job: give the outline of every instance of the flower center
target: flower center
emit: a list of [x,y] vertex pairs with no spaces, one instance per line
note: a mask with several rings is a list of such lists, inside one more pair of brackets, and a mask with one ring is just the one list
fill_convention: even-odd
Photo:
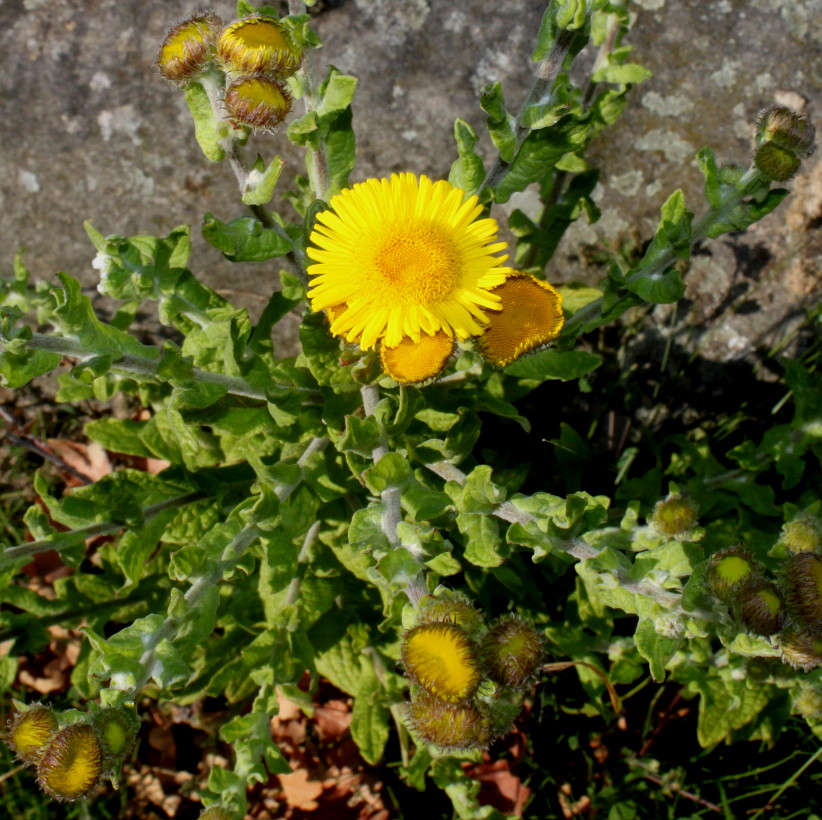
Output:
[[376,249],[373,255],[373,267],[389,293],[384,294],[395,304],[412,304],[427,306],[445,299],[459,282],[461,270],[458,255],[452,241],[433,225],[423,220],[406,220],[385,224],[376,244]]

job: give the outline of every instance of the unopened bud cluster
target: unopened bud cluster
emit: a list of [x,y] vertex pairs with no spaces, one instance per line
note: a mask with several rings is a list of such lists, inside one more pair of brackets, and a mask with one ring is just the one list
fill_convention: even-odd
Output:
[[790,179],[800,167],[802,159],[807,157],[815,150],[815,129],[808,117],[781,106],[772,106],[761,113],[757,124],[756,143],[754,158],[755,167],[768,179],[781,182]]
[[806,513],[801,513],[783,527],[780,543],[789,552],[774,578],[750,552],[740,547],[723,550],[713,556],[708,567],[707,588],[722,602],[728,604],[734,614],[750,632],[764,636],[774,636],[782,652],[783,661],[806,671],[822,664],[822,524],[816,517]]
[[689,498],[678,493],[672,493],[663,499],[657,502],[650,518],[650,522],[659,533],[677,539],[687,539],[698,524],[698,509],[696,503]]
[[256,130],[273,129],[281,123],[291,109],[291,98],[283,82],[298,69],[301,61],[301,52],[285,25],[275,17],[260,15],[250,16],[224,27],[221,19],[211,12],[200,12],[170,29],[161,47],[157,63],[162,74],[177,85],[184,86],[209,74],[221,75],[223,87],[223,105],[228,119],[235,127]]
[[531,684],[544,656],[543,639],[533,626],[516,617],[508,617],[488,626],[479,611],[463,599],[446,595],[423,600],[416,625],[405,633],[402,640],[402,658],[406,673],[412,684],[408,714],[410,724],[421,738],[444,750],[486,748],[494,739],[507,733],[520,710],[523,696]]
[[37,767],[37,783],[51,797],[59,800],[72,801],[90,796],[103,778],[115,780],[122,763],[134,744],[139,722],[133,710],[122,707],[98,710],[86,719],[75,722],[65,722],[60,714],[42,704],[25,705],[15,701],[16,711],[8,722],[4,737],[6,743],[23,763]]

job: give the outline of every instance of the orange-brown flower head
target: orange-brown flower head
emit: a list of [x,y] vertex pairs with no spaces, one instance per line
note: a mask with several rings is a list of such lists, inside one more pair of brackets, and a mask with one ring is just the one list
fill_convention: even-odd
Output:
[[64,728],[55,735],[44,754],[38,766],[38,783],[45,792],[55,799],[71,801],[87,796],[94,788],[98,782],[101,772],[102,753],[97,734],[92,726],[87,724],[74,724]]
[[710,592],[723,602],[728,602],[735,591],[748,581],[752,580],[759,575],[759,567],[753,556],[747,551],[739,547],[733,547],[716,552],[711,558],[707,573],[707,586]]
[[759,635],[768,636],[778,633],[784,627],[786,616],[784,603],[777,587],[772,583],[763,579],[753,579],[736,591],[735,596],[737,609],[740,619],[749,631]]
[[97,732],[103,757],[104,768],[109,769],[120,764],[132,747],[139,727],[139,721],[133,709],[120,707],[102,710],[94,716],[92,724]]
[[444,750],[450,750],[487,747],[491,739],[490,722],[488,717],[472,703],[450,705],[423,690],[414,695],[409,706],[409,716],[411,725],[422,738]]
[[556,338],[563,326],[562,297],[552,286],[528,274],[513,270],[502,283],[491,291],[501,299],[499,309],[492,309],[487,312],[488,324],[477,342],[479,351],[486,360],[498,366],[506,366],[524,354],[540,347]]
[[220,18],[212,12],[203,12],[194,15],[169,30],[163,42],[157,60],[157,66],[165,78],[179,85],[184,85],[197,76],[206,68],[212,56],[222,25]]
[[444,369],[454,349],[454,339],[442,330],[438,330],[433,334],[421,333],[419,342],[415,342],[409,337],[403,337],[395,347],[389,347],[384,344],[380,344],[380,359],[383,370],[397,382],[403,384],[418,384],[437,377]]
[[286,89],[273,79],[260,76],[242,77],[230,83],[225,93],[224,106],[231,122],[236,126],[246,126],[255,130],[267,130],[276,128],[284,119],[291,109],[291,98]]
[[284,26],[274,18],[262,16],[252,16],[231,24],[222,32],[217,45],[218,60],[225,69],[239,75],[272,74],[284,79],[294,73],[300,65],[301,53]]
[[794,628],[782,632],[779,637],[779,643],[782,653],[782,660],[795,668],[800,669],[806,672],[822,664],[822,637]]
[[788,608],[791,614],[805,626],[815,631],[822,631],[822,556],[816,553],[803,552],[790,555],[783,565],[783,580]]
[[527,622],[519,618],[505,618],[493,627],[482,642],[482,659],[487,672],[492,679],[503,685],[515,688],[524,686],[540,666],[544,655],[544,644],[542,636]]
[[422,624],[405,633],[402,643],[402,657],[408,676],[429,693],[448,703],[455,704],[465,701],[475,692],[480,680],[480,674],[476,645],[462,628],[453,623],[435,622]]
[[674,492],[666,498],[659,501],[655,506],[650,520],[652,525],[663,535],[674,536],[680,535],[693,529],[698,523],[697,514],[698,510],[696,505],[692,500]]
[[40,704],[35,704],[22,711],[17,712],[9,719],[5,738],[7,743],[22,761],[28,764],[37,764],[44,753],[51,739],[59,729],[58,720],[51,709]]

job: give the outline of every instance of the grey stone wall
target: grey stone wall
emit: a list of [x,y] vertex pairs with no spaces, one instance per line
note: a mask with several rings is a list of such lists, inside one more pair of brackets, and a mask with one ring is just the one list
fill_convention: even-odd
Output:
[[[164,233],[181,222],[195,225],[194,267],[213,286],[249,306],[260,305],[270,286],[270,265],[231,265],[200,239],[198,225],[206,209],[225,221],[243,213],[229,167],[209,163],[198,150],[181,94],[158,76],[153,64],[166,27],[199,7],[181,0],[0,0],[1,87],[4,115],[0,120],[0,267],[8,272],[16,248],[26,246],[29,266],[42,279],[62,269],[93,286],[92,252],[81,223],[89,218],[102,233]],[[592,152],[603,173],[598,196],[604,217],[596,226],[574,225],[548,272],[553,281],[596,277],[596,271],[585,266],[586,248],[637,236],[648,236],[661,203],[680,184],[692,209],[700,211],[700,176],[692,157],[703,144],[713,145],[720,161],[748,162],[752,122],[760,109],[777,100],[819,112],[822,86],[822,0],[694,0],[635,0],[630,7],[637,20],[631,36],[636,59],[655,72],[651,80],[633,90],[628,112]],[[481,129],[484,116],[477,104],[479,91],[489,80],[500,79],[512,108],[520,103],[534,70],[528,57],[544,6],[543,0],[462,0],[338,0],[317,17],[316,25],[325,42],[317,61],[360,76],[355,113],[359,152],[356,180],[401,169],[445,176],[453,158],[453,118],[460,115]],[[703,346],[718,358],[744,353],[778,320],[814,296],[822,268],[818,223],[822,214],[819,152],[790,184],[796,193],[778,212],[744,236],[720,240],[709,254],[698,256],[688,279],[692,322],[708,321],[719,305],[748,305],[716,328],[719,336]],[[292,169],[299,169],[300,156],[281,134],[255,143],[268,155],[281,151]],[[234,3],[218,0],[211,7],[227,21],[232,19]],[[527,209],[534,203],[526,192],[516,204]]]

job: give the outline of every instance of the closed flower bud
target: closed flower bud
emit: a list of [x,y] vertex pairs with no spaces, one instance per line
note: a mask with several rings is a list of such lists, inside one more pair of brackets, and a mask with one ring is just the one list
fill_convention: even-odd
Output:
[[38,765],[38,783],[45,792],[55,799],[71,801],[87,796],[97,784],[101,773],[102,752],[95,729],[87,724],[74,724],[64,728],[54,736]]
[[822,522],[815,516],[808,513],[801,513],[783,526],[780,541],[788,550],[795,553],[808,552],[820,552],[822,548]]
[[724,602],[729,602],[735,590],[739,589],[742,585],[758,576],[758,565],[750,553],[738,546],[720,551],[713,555],[708,566],[707,577],[707,587],[711,593]]
[[785,562],[783,569],[783,580],[788,608],[791,614],[805,626],[815,631],[822,630],[822,555],[806,552],[792,554]]
[[450,705],[425,692],[419,692],[412,700],[409,706],[410,723],[419,735],[427,741],[445,750],[462,749],[475,747],[486,748],[491,738],[489,718],[472,703]]
[[402,645],[402,658],[409,677],[429,693],[448,703],[455,704],[466,700],[473,694],[479,684],[480,676],[476,646],[463,629],[454,623],[435,622],[418,625],[404,634]]
[[785,621],[785,613],[783,601],[775,585],[763,579],[754,579],[743,585],[735,594],[736,604],[739,617],[748,630],[758,635],[767,636],[776,634],[783,628]]
[[220,36],[217,48],[218,58],[225,69],[239,75],[272,74],[285,78],[294,73],[299,66],[301,57],[300,50],[294,43],[285,28],[274,18],[262,16],[255,16],[238,21],[227,27]]
[[403,337],[397,346],[391,347],[380,345],[380,360],[384,372],[400,384],[419,384],[435,378],[443,371],[454,350],[454,339],[440,329],[432,335],[422,332],[418,343],[407,337]]
[[169,30],[163,42],[157,61],[158,68],[165,78],[179,85],[184,85],[201,73],[211,59],[222,25],[221,19],[211,12],[204,12],[191,17]]
[[448,622],[453,623],[461,627],[469,633],[474,633],[483,623],[481,614],[469,601],[459,598],[454,599],[446,598],[424,598],[421,602],[420,621],[424,623],[435,622]]
[[656,503],[650,521],[653,526],[663,535],[674,536],[683,534],[693,529],[698,523],[696,504],[692,500],[675,493]]
[[215,806],[207,809],[199,816],[198,820],[236,820],[237,815],[231,812],[227,809],[221,806]]
[[544,345],[556,338],[564,324],[561,295],[549,284],[523,272],[511,271],[503,283],[490,291],[501,298],[500,307],[487,309],[488,326],[477,341],[477,347],[482,356],[491,363],[498,366],[506,366],[523,355]]
[[806,115],[799,114],[786,107],[773,106],[760,113],[757,125],[757,145],[769,142],[800,157],[805,157],[811,154],[815,147],[815,128]]
[[804,631],[793,629],[783,631],[779,637],[779,643],[782,653],[782,660],[795,668],[800,669],[806,672],[822,664],[822,638]]
[[131,749],[133,745],[139,725],[139,721],[133,709],[118,707],[119,708],[104,709],[94,716],[92,724],[97,732],[103,757],[103,767],[108,770],[119,765]]
[[59,726],[57,719],[51,709],[40,704],[36,704],[22,711],[15,713],[10,719],[7,726],[6,740],[11,749],[17,754],[18,758],[28,764],[37,764],[44,753],[52,737],[57,733]]
[[815,687],[808,687],[801,689],[793,694],[792,711],[810,719],[822,717],[822,690]]
[[765,142],[756,149],[754,157],[754,164],[756,168],[763,176],[772,181],[781,182],[789,180],[797,171],[801,165],[801,161],[794,153],[771,142]]
[[530,624],[520,618],[506,618],[494,626],[483,640],[482,647],[482,658],[488,674],[495,681],[503,685],[515,688],[524,686],[540,666],[544,655],[543,638]]
[[224,96],[224,105],[229,118],[235,126],[246,126],[255,130],[273,129],[281,123],[291,109],[291,98],[287,91],[274,80],[263,77],[243,77],[229,84]]

